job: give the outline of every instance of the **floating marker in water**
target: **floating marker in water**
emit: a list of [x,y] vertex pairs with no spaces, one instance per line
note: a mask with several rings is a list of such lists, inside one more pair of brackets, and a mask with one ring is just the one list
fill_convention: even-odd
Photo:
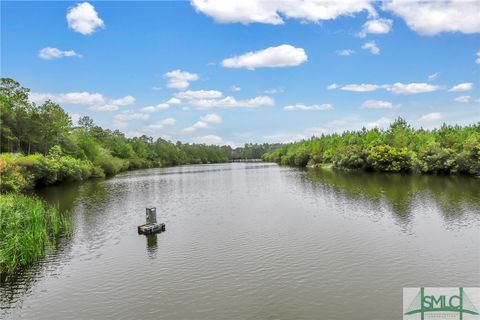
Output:
[[148,207],[150,208],[146,208],[146,223],[143,225],[138,226],[138,233],[141,234],[150,234],[158,232],[162,232],[165,231],[165,224],[163,223],[157,223],[156,214],[156,208],[154,207]]

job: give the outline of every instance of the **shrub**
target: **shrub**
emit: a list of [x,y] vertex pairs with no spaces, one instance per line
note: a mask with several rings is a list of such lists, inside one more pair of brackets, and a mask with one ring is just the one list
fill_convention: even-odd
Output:
[[29,166],[23,166],[19,165],[17,161],[23,157],[19,154],[5,153],[0,155],[0,192],[19,192],[34,188],[35,183],[35,179],[33,174],[28,170]]
[[363,152],[359,146],[348,146],[341,151],[343,152],[338,153],[335,157],[334,165],[338,168],[353,169],[359,169],[365,167],[365,162]]
[[424,146],[422,146],[416,154],[416,158],[413,166],[415,170],[424,173],[432,173],[443,172],[448,173],[454,165],[454,163],[451,150],[442,148],[438,142],[431,141]]
[[405,171],[409,170],[410,166],[410,159],[406,148],[397,148],[387,145],[379,145],[371,148],[368,153],[367,162],[371,165],[373,169],[380,171],[385,171],[396,172]]
[[300,149],[295,153],[294,160],[294,164],[295,166],[304,167],[306,166],[310,158],[310,156],[306,150],[304,149]]
[[121,171],[124,165],[124,161],[118,158],[112,157],[111,155],[107,154],[103,154],[95,159],[95,164],[102,168],[103,171],[106,176],[111,176]]
[[17,154],[4,153],[0,155],[0,166],[1,192],[22,192],[40,185],[49,185],[66,181],[78,181],[94,177],[104,177],[103,171],[99,170],[94,170],[93,164],[87,160],[76,159],[70,156],[63,156],[56,152],[45,156],[38,154],[24,156]]

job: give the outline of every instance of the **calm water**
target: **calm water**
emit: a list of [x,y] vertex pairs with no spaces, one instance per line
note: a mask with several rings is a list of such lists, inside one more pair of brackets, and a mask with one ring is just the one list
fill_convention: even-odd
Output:
[[[48,257],[0,287],[1,318],[28,319],[361,319],[400,319],[402,310],[402,288],[410,286],[480,286],[480,179],[461,177],[413,176],[299,170],[265,163],[237,163],[215,165],[187,166],[129,172],[111,179],[45,189],[40,195],[71,212],[74,223],[74,233],[71,238],[62,240]],[[151,237],[136,234],[136,226],[143,223],[145,206],[156,206],[159,220],[166,223],[167,232]]]

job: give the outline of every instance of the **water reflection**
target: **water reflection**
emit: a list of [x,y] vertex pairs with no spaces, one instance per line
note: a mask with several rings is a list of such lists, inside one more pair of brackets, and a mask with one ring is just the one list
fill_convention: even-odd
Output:
[[[49,204],[57,206],[63,215],[71,215],[73,230],[73,234],[70,236],[63,235],[57,238],[53,247],[46,248],[46,256],[29,266],[19,271],[13,275],[3,276],[0,280],[0,310],[1,308],[0,318],[8,314],[7,310],[21,306],[22,299],[35,285],[38,280],[46,277],[55,276],[60,273],[62,267],[68,264],[72,257],[72,240],[79,231],[78,226],[87,225],[92,226],[86,230],[94,230],[95,221],[89,221],[88,214],[83,214],[90,210],[84,210],[84,206],[89,207],[94,207],[106,200],[109,193],[107,188],[105,187],[104,180],[96,180],[83,183],[70,183],[43,188],[36,191],[35,195],[43,199]],[[103,216],[96,214],[91,218],[95,220]]]
[[[9,308],[10,318],[47,320],[58,314],[63,319],[114,319],[127,318],[158,319],[316,319],[320,313],[325,319],[391,319],[393,310],[398,310],[400,288],[430,283],[439,286],[478,285],[480,243],[478,236],[480,200],[478,196],[479,178],[396,175],[341,171],[301,170],[269,164],[217,164],[131,171],[111,179],[88,182],[80,185],[65,185],[43,190],[41,196],[73,214],[74,235],[41,263],[37,273],[21,274],[0,290],[2,307]],[[150,236],[138,235],[136,227],[144,222],[144,209],[149,206],[157,206],[158,220],[167,224],[168,232]],[[371,301],[379,302],[372,309]]]
[[393,174],[362,172],[334,171],[322,169],[308,169],[300,177],[302,184],[318,193],[326,193],[337,198],[346,197],[357,201],[362,198],[379,207],[386,203],[394,214],[397,221],[403,224],[408,224],[416,207],[421,206],[428,208],[436,207],[446,223],[460,221],[465,214],[480,213],[480,205],[478,200],[480,187],[480,182],[477,178],[458,176],[448,176]]
[[46,249],[46,253],[45,257],[12,275],[4,276],[0,279],[0,320],[4,316],[8,315],[8,309],[12,309],[21,306],[21,298],[31,291],[37,281],[46,275],[55,276],[61,272],[61,265],[65,265],[71,258],[71,237],[67,236],[60,236],[57,240],[54,246]]
[[151,235],[146,235],[147,251],[149,258],[153,259],[156,257],[156,253],[158,248],[158,243],[157,234],[149,234]]

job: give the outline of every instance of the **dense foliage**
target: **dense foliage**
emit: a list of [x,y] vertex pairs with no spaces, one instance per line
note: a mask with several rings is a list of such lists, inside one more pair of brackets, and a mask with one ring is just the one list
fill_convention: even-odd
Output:
[[60,233],[69,233],[71,229],[71,224],[69,220],[61,215],[59,211],[56,207],[50,206],[36,198],[18,194],[8,194],[0,196],[0,275],[4,276],[13,272],[19,268],[27,265],[41,257],[45,254],[45,249],[54,244]]
[[232,160],[241,159],[261,159],[262,155],[268,152],[274,151],[282,145],[280,144],[270,144],[266,143],[262,144],[258,144],[247,143],[243,147],[239,147],[232,150],[231,157]]
[[345,132],[341,134],[322,135],[321,137],[314,137],[308,140],[286,145],[274,151],[263,155],[264,160],[292,166],[331,166],[344,169],[360,169],[387,172],[406,172],[480,175],[480,123],[469,126],[451,126],[443,125],[440,129],[428,130],[421,129],[415,130],[402,119],[398,118],[387,130],[374,129],[351,132]]

